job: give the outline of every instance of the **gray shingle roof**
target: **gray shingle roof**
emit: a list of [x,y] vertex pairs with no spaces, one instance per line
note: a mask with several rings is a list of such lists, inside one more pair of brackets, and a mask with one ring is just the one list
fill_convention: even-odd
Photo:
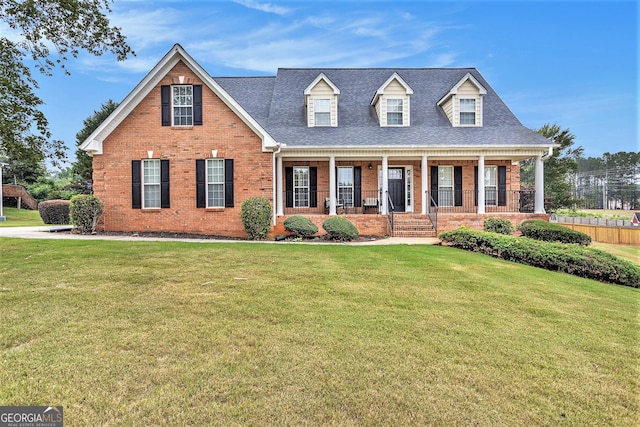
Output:
[[[549,141],[523,126],[477,70],[473,68],[447,69],[401,69],[379,68],[375,69],[279,69],[275,77],[224,77],[215,79],[235,100],[279,142],[291,147],[390,146],[435,146],[439,147],[472,146],[549,146]],[[483,100],[483,127],[453,127],[442,109],[437,104],[467,73],[471,73],[488,91]],[[370,103],[377,90],[396,71],[414,91],[410,103],[410,127],[380,127],[374,109]],[[303,91],[322,71],[341,91],[338,109],[338,127],[307,128]]]

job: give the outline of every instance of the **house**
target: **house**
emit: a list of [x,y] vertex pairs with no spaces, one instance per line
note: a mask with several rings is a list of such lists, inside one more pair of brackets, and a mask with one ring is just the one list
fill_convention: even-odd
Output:
[[[236,237],[246,237],[239,215],[242,201],[260,195],[270,200],[274,209],[273,233],[282,232],[285,217],[295,214],[307,215],[319,226],[328,216],[345,215],[366,235],[426,235],[465,225],[480,227],[487,216],[505,216],[516,223],[533,218],[548,219],[543,206],[543,162],[556,145],[522,125],[475,68],[434,69],[279,69],[274,77],[212,77],[177,43],[80,147],[93,156],[93,187],[95,195],[104,201],[103,230],[194,233]],[[519,161],[535,157],[535,189],[521,188]]]
[[638,227],[639,225],[640,227],[640,212],[635,212],[633,216],[632,217],[631,222],[632,226]]

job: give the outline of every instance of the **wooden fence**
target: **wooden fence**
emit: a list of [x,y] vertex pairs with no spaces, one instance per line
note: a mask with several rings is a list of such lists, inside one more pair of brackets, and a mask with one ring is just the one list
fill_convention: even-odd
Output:
[[564,226],[591,236],[592,240],[597,242],[640,246],[640,227],[619,227],[594,225],[561,223]]

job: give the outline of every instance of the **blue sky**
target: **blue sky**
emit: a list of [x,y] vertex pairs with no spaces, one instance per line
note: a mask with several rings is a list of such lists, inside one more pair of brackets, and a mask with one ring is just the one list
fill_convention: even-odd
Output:
[[575,134],[575,145],[585,148],[585,156],[599,156],[605,152],[639,151],[638,132],[638,6],[636,2],[548,1],[446,2],[404,1],[273,1],[251,0],[223,1],[115,1],[110,16],[113,24],[121,27],[137,56],[120,63],[111,55],[96,57],[84,54],[67,62],[71,77],[57,70],[53,77],[38,76],[41,86],[38,93],[46,104],[43,109],[50,121],[53,138],[64,140],[69,147],[69,158],[74,159],[76,133],[82,129],[84,120],[110,98],[119,103],[175,43],[180,43],[212,76],[240,76],[273,75],[278,67],[476,67],[526,127],[534,129],[555,122]]

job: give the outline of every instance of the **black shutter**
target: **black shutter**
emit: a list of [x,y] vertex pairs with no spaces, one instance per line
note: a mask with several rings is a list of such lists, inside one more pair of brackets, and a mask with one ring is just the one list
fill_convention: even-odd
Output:
[[293,167],[285,167],[285,191],[286,207],[290,208],[293,207]]
[[354,207],[362,207],[361,184],[361,167],[357,165],[354,169]]
[[474,166],[474,206],[477,206],[478,204],[478,166]]
[[497,175],[498,183],[498,206],[506,206],[506,166],[498,166],[498,177]]
[[454,206],[463,206],[462,177],[462,166],[454,166]]
[[132,209],[141,209],[141,160],[132,160]]
[[169,160],[161,160],[161,208],[170,208],[170,181],[169,164]]
[[161,85],[161,112],[162,126],[171,126],[171,86],[167,85]]
[[202,125],[203,121],[202,94],[202,85],[193,85],[193,125]]
[[317,167],[310,167],[309,169],[310,177],[309,175],[310,187],[310,195],[309,193],[310,201],[310,207],[314,208],[317,207]]
[[224,180],[225,186],[225,207],[229,208],[234,206],[234,159],[225,159],[225,176]]
[[438,166],[431,166],[430,187],[431,192],[431,196],[436,204],[438,204]]
[[205,178],[206,170],[206,163],[204,159],[196,159],[196,208],[206,208],[206,182]]

